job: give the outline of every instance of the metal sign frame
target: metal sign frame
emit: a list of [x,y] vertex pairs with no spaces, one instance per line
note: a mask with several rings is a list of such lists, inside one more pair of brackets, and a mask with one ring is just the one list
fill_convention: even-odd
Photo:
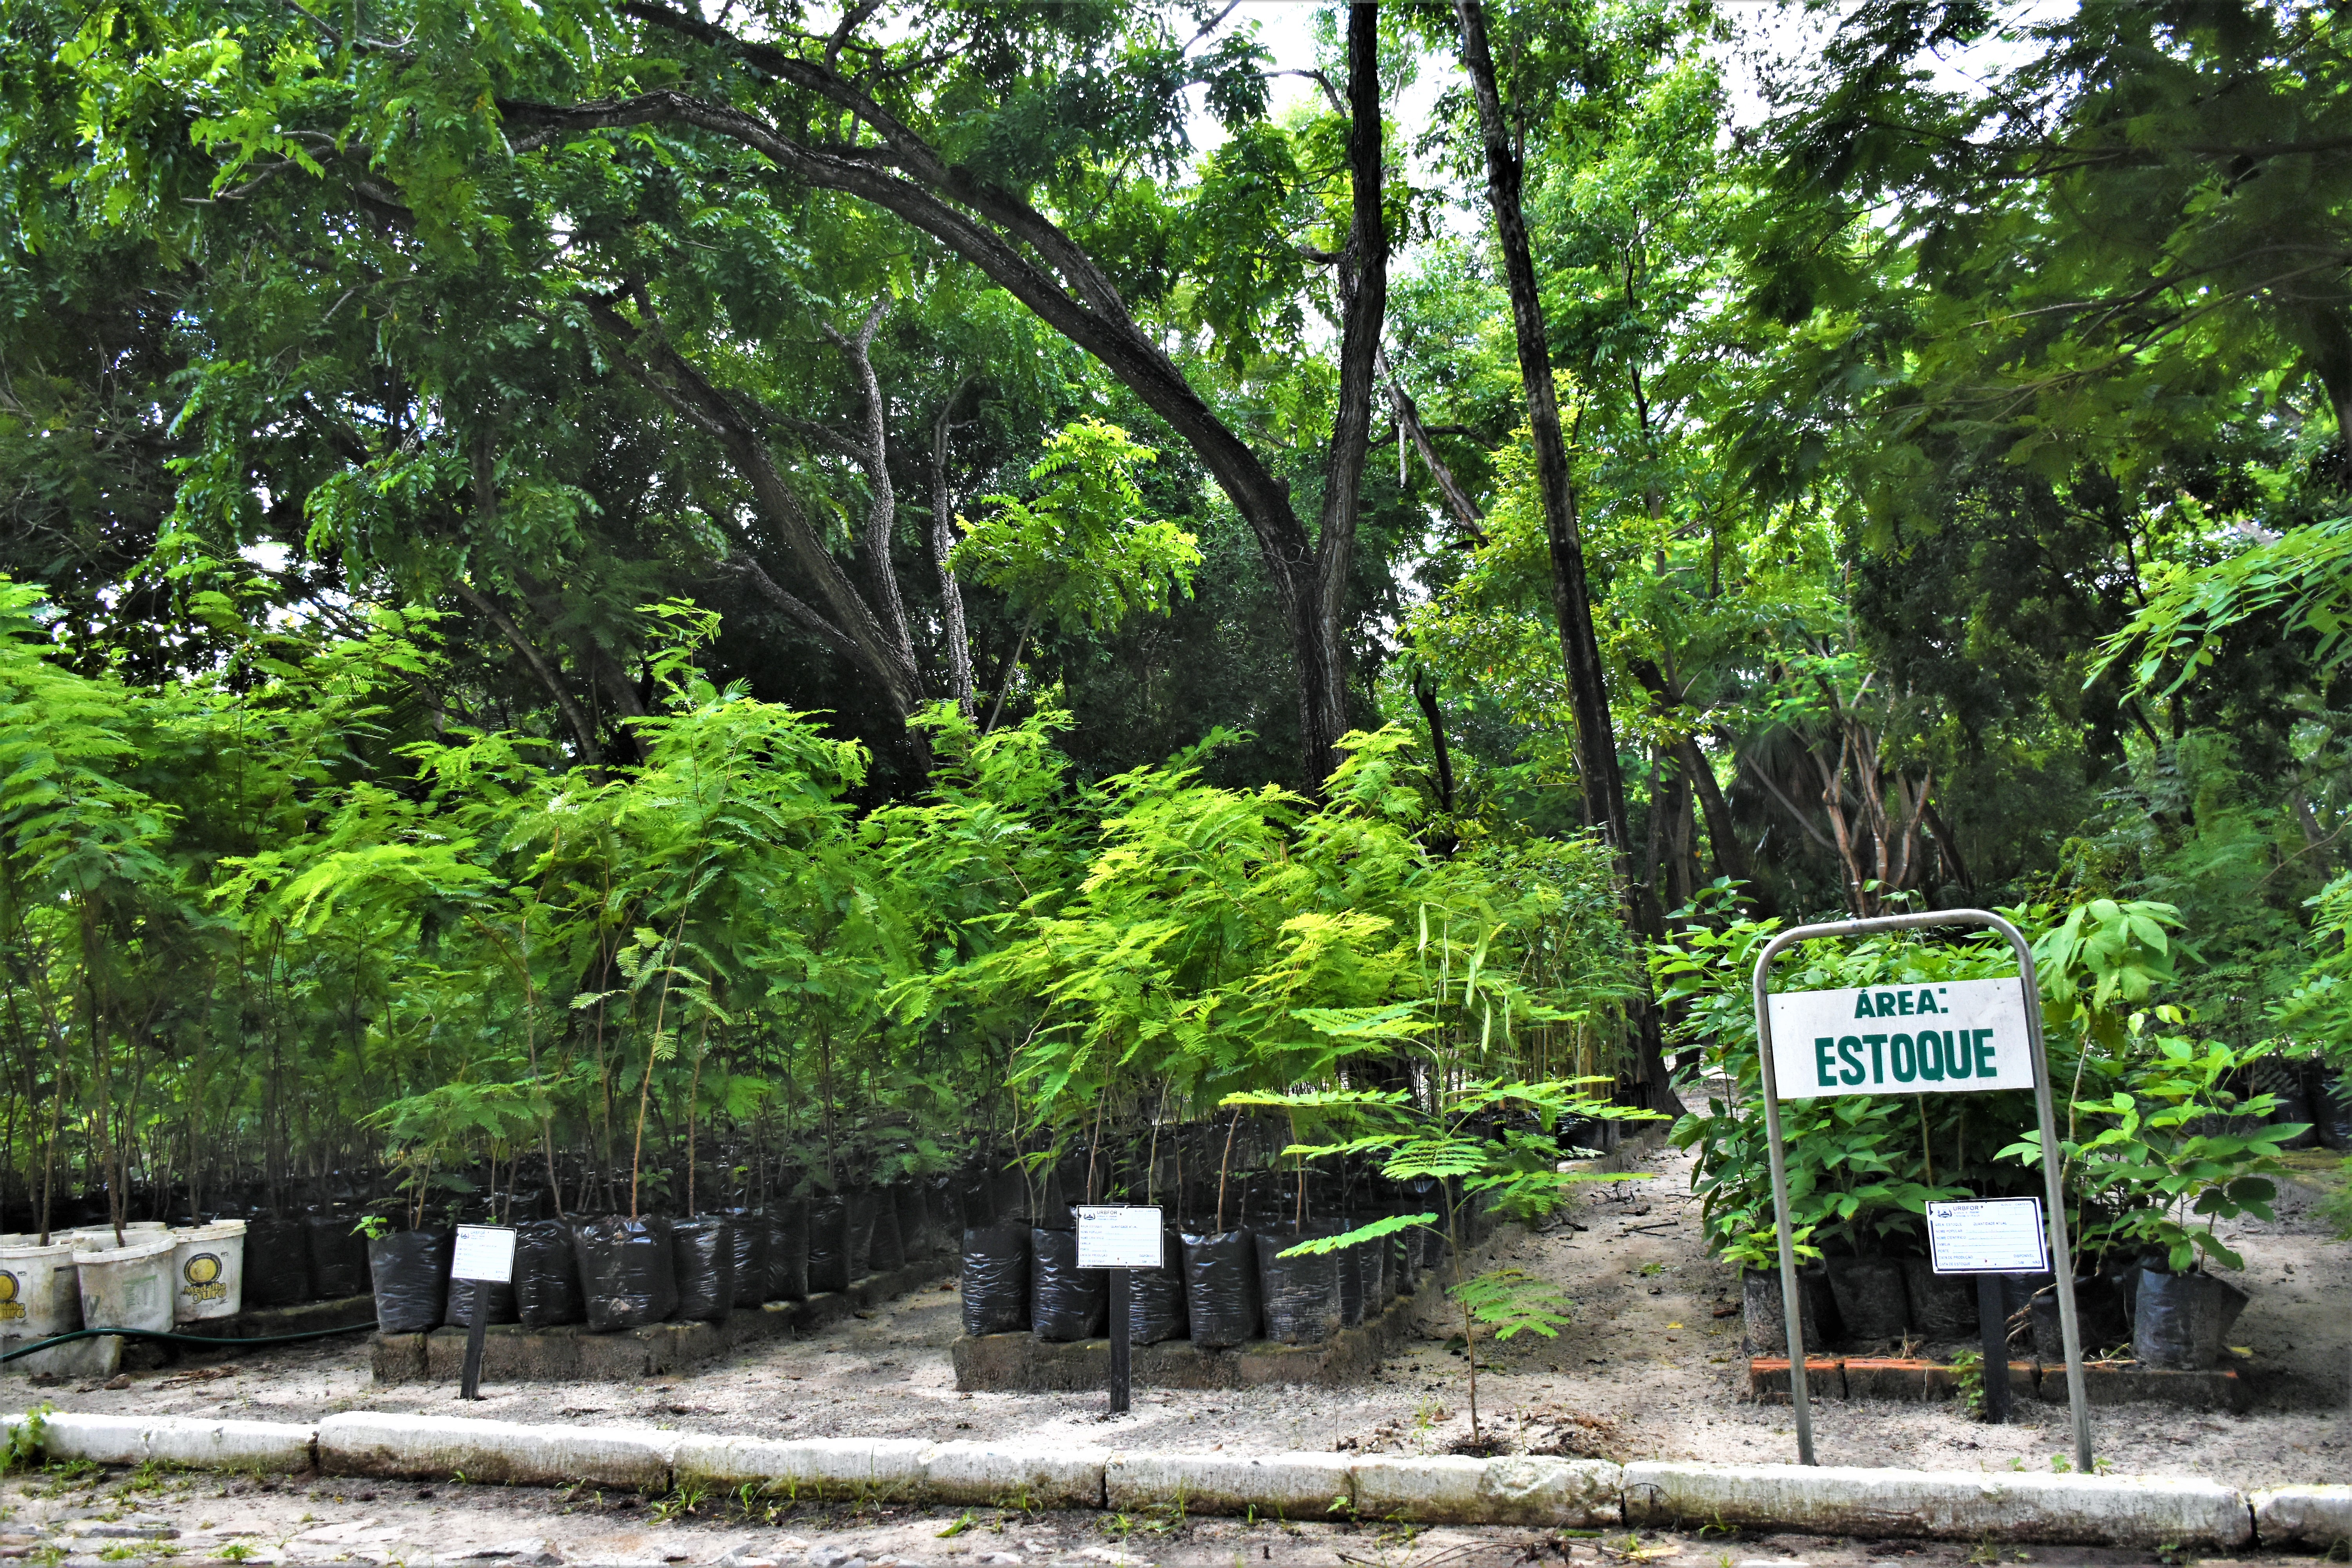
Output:
[[[1801,925],[1773,935],[1756,961],[1753,986],[1783,1307],[1789,1351],[1790,1392],[1801,1464],[1816,1465],[1811,1419],[1802,1313],[1792,1237],[1786,1162],[1768,996],[1769,967],[1779,952],[1803,941],[1950,925],[1987,928],[2005,935],[2019,963],[2045,1181],[2050,1249],[2063,1343],[2077,1473],[2093,1473],[2093,1454],[2074,1279],[2074,1260],[2066,1228],[2063,1171],[2033,960],[2027,941],[2014,925],[1995,913],[1978,910],[1952,910]],[[2005,1349],[2000,1368],[2006,1387]],[[1987,1365],[1988,1384],[1995,1369]]]

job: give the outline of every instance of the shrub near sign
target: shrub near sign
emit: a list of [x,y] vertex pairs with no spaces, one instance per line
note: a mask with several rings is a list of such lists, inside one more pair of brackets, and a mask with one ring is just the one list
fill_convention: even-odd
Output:
[[1785,1100],[1864,1093],[1975,1091],[2033,1088],[2033,1070],[2021,989],[2016,980],[1972,980],[1900,986],[1776,994],[1768,998],[1778,1093]]

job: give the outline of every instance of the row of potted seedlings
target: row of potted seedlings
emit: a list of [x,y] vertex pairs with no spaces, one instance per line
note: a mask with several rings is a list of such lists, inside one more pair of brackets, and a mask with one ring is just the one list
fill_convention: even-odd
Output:
[[[2126,1351],[2137,1365],[2160,1370],[2206,1370],[2216,1365],[2248,1296],[2230,1281],[2208,1273],[2169,1271],[2161,1253],[2137,1252],[2083,1261],[2074,1285],[2081,1342],[2085,1358]],[[1979,1339],[1979,1315],[1974,1276],[1937,1276],[1927,1258],[1832,1256],[1799,1268],[1800,1299],[1808,1351],[1880,1351],[1909,1344],[1929,1347]],[[2053,1275],[2046,1273],[2001,1275],[2011,1343],[2030,1342],[2036,1359],[2052,1365],[2063,1360],[2063,1345]],[[1745,1335],[1749,1353],[1778,1357],[1788,1353],[1780,1276],[1774,1269],[1743,1271]]]
[[[1340,1236],[1383,1215],[1445,1211],[1444,1194],[1411,1192],[1353,1165],[1340,1173],[1260,1171],[1181,1185],[1163,1239],[1161,1269],[1130,1271],[1128,1312],[1130,1341],[1138,1345],[1183,1339],[1203,1348],[1226,1348],[1260,1341],[1314,1345],[1375,1316],[1445,1258],[1449,1240],[1436,1226],[1416,1226],[1329,1252],[1282,1256],[1307,1239]],[[1033,1195],[1020,1170],[967,1190],[960,1291],[963,1332],[972,1336],[1026,1331],[1047,1342],[1100,1338],[1108,1329],[1108,1274],[1078,1268],[1075,1218],[1061,1194],[1083,1190],[1073,1169]],[[1471,1215],[1465,1205],[1465,1246],[1483,1237],[1490,1216]]]
[[455,1230],[424,1226],[379,1236],[364,1242],[381,1333],[413,1333],[471,1322],[475,1290],[481,1289],[488,1323],[519,1323],[530,1330],[583,1323],[591,1332],[616,1331],[669,1321],[722,1321],[732,1311],[848,1289],[857,1279],[894,1271],[932,1253],[936,1237],[948,1233],[944,1185],[907,1184],[781,1202],[760,1210],[674,1219],[652,1215],[535,1219],[519,1223],[511,1282],[488,1285],[450,1278]]

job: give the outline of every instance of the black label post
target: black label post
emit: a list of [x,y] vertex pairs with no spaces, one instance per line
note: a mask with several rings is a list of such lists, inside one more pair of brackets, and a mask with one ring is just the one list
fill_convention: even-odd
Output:
[[1122,1268],[1109,1269],[1109,1412],[1115,1415],[1129,1411],[1131,1382],[1131,1348],[1129,1314],[1130,1270]]
[[2011,1384],[2007,1341],[2006,1301],[2002,1276],[1982,1272],[1976,1277],[1982,1359],[1983,1418],[1990,1424],[2006,1424],[2011,1415]]
[[480,1400],[479,1383],[485,1346],[488,1281],[470,1280],[470,1310],[467,1343],[461,1374],[460,1398],[469,1401]]

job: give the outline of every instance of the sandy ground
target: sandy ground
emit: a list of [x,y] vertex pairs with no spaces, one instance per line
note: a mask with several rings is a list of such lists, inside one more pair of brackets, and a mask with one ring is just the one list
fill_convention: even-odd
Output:
[[[1442,1323],[1360,1386],[1220,1393],[1139,1390],[1129,1415],[1107,1417],[1102,1396],[958,1393],[946,1348],[958,1330],[958,1300],[943,1267],[940,1283],[802,1341],[772,1342],[738,1358],[643,1384],[488,1384],[484,1402],[463,1404],[451,1387],[373,1386],[357,1338],[229,1363],[218,1355],[129,1377],[126,1387],[41,1390],[62,1409],[305,1420],[352,1408],[788,1436],[876,1435],[1015,1438],[1033,1443],[1254,1452],[1290,1448],[1443,1452],[1469,1435],[1465,1363],[1444,1350]],[[1525,1450],[1609,1457],[1788,1463],[1796,1458],[1788,1408],[1746,1402],[1733,1276],[1702,1250],[1684,1156],[1670,1151],[1644,1158],[1648,1178],[1592,1186],[1570,1216],[1538,1235],[1508,1227],[1483,1252],[1561,1282],[1577,1301],[1575,1321],[1552,1342],[1530,1335],[1483,1351],[1477,1405],[1486,1430]],[[2315,1157],[2284,1198],[2278,1223],[2234,1226],[2225,1234],[2245,1254],[2253,1301],[2232,1337],[2262,1367],[2293,1373],[2286,1394],[2303,1405],[2236,1415],[2129,1405],[2094,1410],[2096,1451],[2116,1472],[2204,1477],[2246,1487],[2352,1479],[2352,1423],[2343,1405],[2352,1353],[2352,1249],[2328,1239],[2308,1216],[2332,1163]],[[1814,1422],[1821,1462],[1945,1469],[2047,1469],[2068,1447],[2063,1405],[2029,1407],[2012,1426],[1986,1426],[1943,1405],[1822,1402]]]

